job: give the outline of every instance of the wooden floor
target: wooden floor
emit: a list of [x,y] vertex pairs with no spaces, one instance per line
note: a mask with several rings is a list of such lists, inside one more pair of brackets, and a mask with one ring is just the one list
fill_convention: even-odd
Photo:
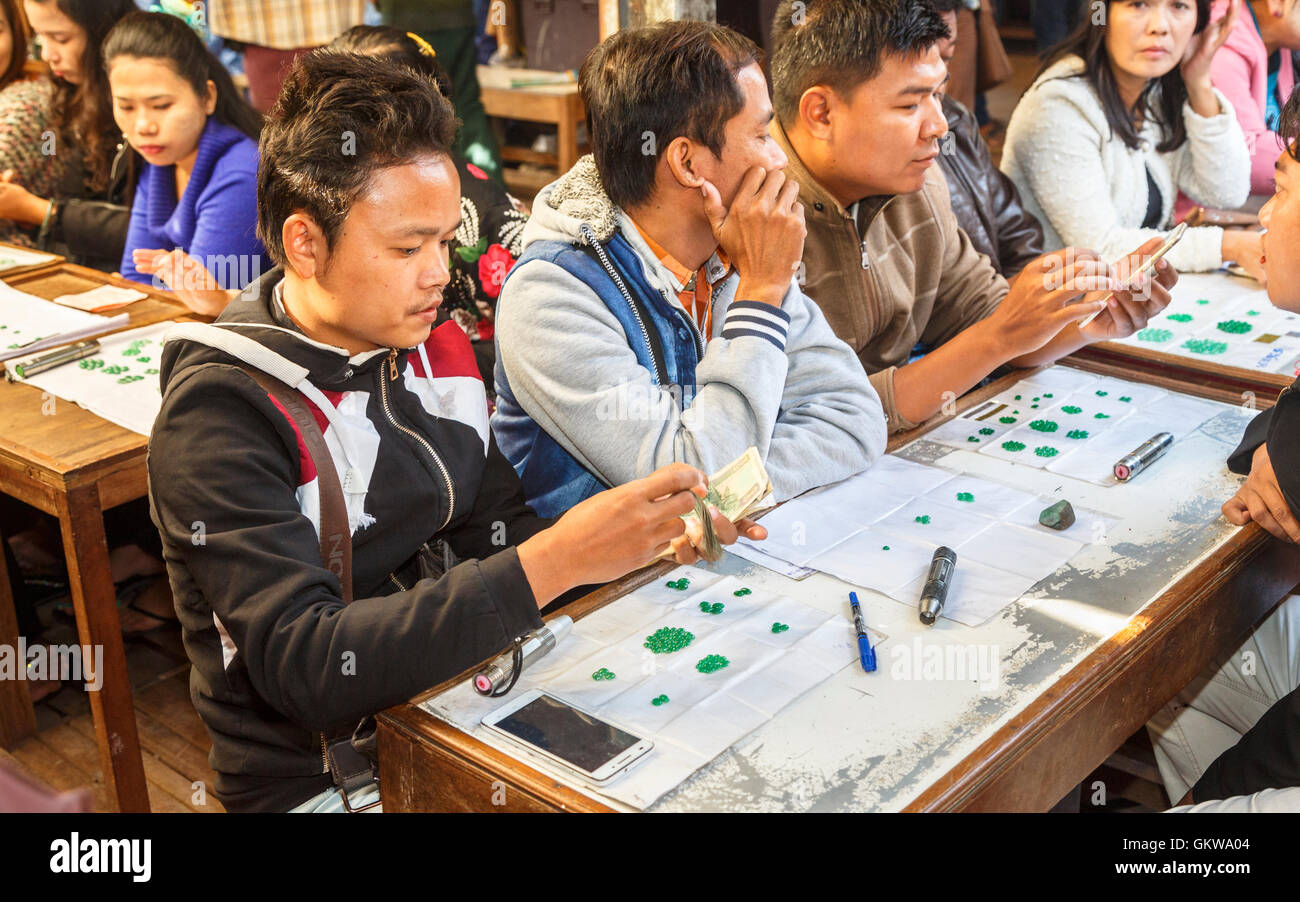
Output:
[[[215,777],[206,759],[212,743],[189,698],[188,681],[190,667],[184,652],[178,627],[171,625],[127,641],[126,652],[151,809],[160,812],[223,812],[223,807],[211,793]],[[59,791],[86,786],[94,793],[96,811],[115,811],[107,797],[86,694],[80,686],[68,685],[36,706],[38,733],[8,752],[30,775]],[[76,643],[75,628],[55,619],[43,638],[50,643]],[[51,609],[42,609],[43,620],[51,620]]]

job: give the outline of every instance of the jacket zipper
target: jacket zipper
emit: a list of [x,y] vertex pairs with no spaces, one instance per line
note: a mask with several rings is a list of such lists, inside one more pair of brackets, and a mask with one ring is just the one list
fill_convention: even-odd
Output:
[[330,771],[327,752],[326,737],[323,731],[320,734],[320,739],[323,767],[323,773],[328,774]]
[[389,381],[395,381],[397,377],[396,358],[396,349],[390,349],[388,360],[389,378],[385,379],[382,371],[380,375],[381,395],[381,408],[391,425],[414,440],[428,452],[441,474],[448,492],[449,500],[447,515],[439,529],[445,528],[452,517],[455,507],[455,490],[447,468],[441,458],[431,444],[422,436],[398,422],[389,404],[388,387]]
[[637,305],[618,272],[613,266],[591,227],[585,222],[578,227],[583,237],[596,254],[603,267],[613,280],[627,302],[636,320],[642,334],[652,365],[652,373],[657,384],[664,385],[669,381],[666,372],[661,371],[660,363],[655,356],[649,333]]
[[695,347],[697,351],[697,360],[702,360],[705,352],[705,342],[701,330],[693,319],[683,310],[673,304],[666,292],[660,289],[661,296],[665,302],[678,316],[690,326],[694,339]]

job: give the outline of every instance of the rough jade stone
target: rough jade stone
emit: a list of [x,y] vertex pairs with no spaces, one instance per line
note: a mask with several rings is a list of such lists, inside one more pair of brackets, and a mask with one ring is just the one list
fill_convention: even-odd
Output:
[[1040,524],[1048,528],[1056,530],[1066,530],[1076,522],[1076,516],[1073,508],[1068,500],[1062,500],[1050,506],[1041,512],[1039,518]]

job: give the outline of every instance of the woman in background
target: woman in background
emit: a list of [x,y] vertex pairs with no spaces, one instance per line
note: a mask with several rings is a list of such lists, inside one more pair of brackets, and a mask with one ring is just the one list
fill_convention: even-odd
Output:
[[[1204,206],[1235,210],[1247,201],[1251,158],[1231,104],[1210,83],[1211,62],[1233,27],[1240,0],[1229,0],[1226,15],[1211,22],[1208,0],[1111,0],[1103,17],[1087,16],[1072,36],[1049,54],[1040,73],[1015,110],[1009,124],[1001,169],[1013,179],[1028,208],[1043,224],[1047,251],[1069,245],[1090,248],[1112,261],[1170,227],[1178,190]],[[1214,270],[1226,260],[1235,261],[1262,280],[1260,233],[1208,226],[1189,229],[1167,258],[1180,271]]]
[[[42,151],[52,149],[44,138],[48,127],[53,87],[47,79],[30,77],[26,71],[29,37],[27,24],[18,0],[0,0],[0,207],[5,203],[8,186],[21,187],[33,195],[46,196],[52,194],[59,175],[57,154]],[[0,242],[34,246],[39,224],[29,224],[12,219],[0,219]]]
[[38,227],[36,246],[70,257],[73,261],[109,272],[117,269],[126,235],[136,167],[135,155],[123,141],[113,119],[107,81],[100,59],[103,40],[116,21],[137,9],[131,0],[25,0],[25,11],[33,32],[40,39],[42,58],[49,64],[52,89],[48,142],[43,136],[41,149],[58,156],[60,168],[57,184],[49,195],[34,192],[31,187],[10,182],[0,186],[0,218],[27,227]]
[[227,71],[183,20],[167,13],[134,12],[123,19],[109,33],[102,52],[110,83],[115,119],[127,141],[145,160],[135,193],[121,265],[122,276],[144,283],[160,281],[196,313],[217,316],[233,296],[272,266],[256,233],[257,142],[263,117],[242,99]]

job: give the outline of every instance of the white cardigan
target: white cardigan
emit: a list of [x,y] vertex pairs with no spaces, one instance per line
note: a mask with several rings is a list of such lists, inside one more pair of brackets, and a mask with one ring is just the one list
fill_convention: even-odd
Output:
[[[1250,185],[1250,159],[1245,140],[1231,105],[1216,88],[1220,114],[1210,118],[1201,117],[1186,103],[1183,108],[1187,139],[1176,151],[1158,154],[1159,126],[1148,117],[1139,132],[1140,149],[1130,149],[1111,129],[1098,96],[1086,79],[1066,77],[1083,71],[1083,60],[1072,55],[1055,62],[1026,92],[1010,119],[1000,168],[1013,180],[1026,206],[1043,224],[1045,248],[1050,251],[1067,245],[1090,249],[1114,262],[1162,231],[1142,228],[1148,204],[1148,187],[1144,164],[1162,195],[1161,225],[1169,227],[1178,189],[1203,205],[1235,210],[1246,202]],[[1176,269],[1187,271],[1213,270],[1221,266],[1222,229],[1215,227],[1190,228],[1167,258]]]

